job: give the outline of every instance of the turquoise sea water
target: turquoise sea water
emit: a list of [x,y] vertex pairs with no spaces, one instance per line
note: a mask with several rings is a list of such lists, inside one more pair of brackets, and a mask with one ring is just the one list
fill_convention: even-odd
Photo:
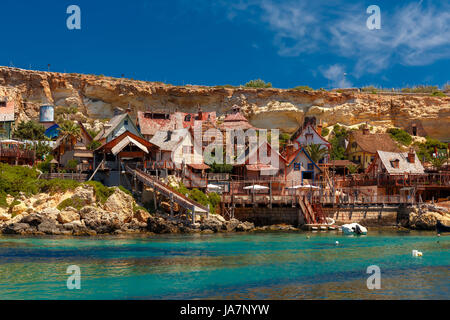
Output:
[[[437,237],[435,233],[403,233],[375,231],[364,237],[345,236],[339,233],[276,233],[205,235],[187,235],[87,238],[38,238],[0,237],[0,299],[450,299],[450,236]],[[69,265],[78,265],[81,270],[81,290],[68,290],[66,285],[68,277],[66,271]],[[366,280],[370,276],[366,271],[369,265],[378,265],[381,270],[381,290],[367,290]],[[413,248],[423,252],[423,257],[411,257]]]

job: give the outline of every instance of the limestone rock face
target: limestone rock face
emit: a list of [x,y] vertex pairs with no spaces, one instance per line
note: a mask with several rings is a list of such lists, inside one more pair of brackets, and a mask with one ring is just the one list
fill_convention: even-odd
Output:
[[450,141],[450,97],[433,97],[429,95],[396,95],[388,93],[377,94],[353,92],[334,92],[290,90],[279,89],[229,88],[194,86],[178,87],[164,84],[88,75],[54,73],[22,70],[15,68],[0,67],[0,95],[8,95],[16,102],[18,113],[17,123],[23,120],[38,119],[40,104],[47,103],[63,108],[76,108],[80,119],[88,122],[87,127],[99,131],[103,125],[98,120],[112,117],[115,108],[131,105],[134,118],[138,111],[145,111],[148,106],[169,111],[197,112],[199,104],[205,112],[216,111],[219,117],[231,111],[233,105],[237,104],[243,108],[243,112],[254,126],[267,129],[280,128],[284,131],[291,133],[301,124],[306,116],[314,116],[328,127],[338,123],[348,126],[361,124],[368,121],[371,126],[382,127],[394,126],[407,128],[414,122],[419,122],[427,135],[445,141]]
[[441,222],[446,225],[450,225],[450,214],[447,210],[443,208],[439,208],[429,205],[425,205],[421,214],[418,209],[414,212],[410,213],[409,220],[409,224],[411,228],[421,230],[435,230],[438,219]]
[[134,219],[141,223],[147,223],[148,219],[152,216],[149,213],[143,210],[137,210],[134,214]]
[[0,206],[0,221],[7,221],[11,219],[12,217],[8,212],[6,208],[1,208]]
[[62,224],[70,223],[74,221],[78,221],[80,220],[80,216],[78,212],[75,209],[71,208],[66,208],[66,210],[60,212],[57,217],[57,220]]
[[14,216],[19,215],[28,211],[29,209],[27,205],[23,202],[18,203],[20,204],[15,205],[12,209],[12,215]]
[[75,202],[79,204],[90,205],[95,203],[96,201],[95,193],[94,192],[94,188],[91,186],[81,186],[76,188],[72,197],[72,198]]
[[108,199],[104,205],[104,210],[115,212],[119,215],[121,220],[125,222],[130,222],[133,217],[133,205],[134,201],[133,197],[119,189],[120,188],[115,188],[114,192]]

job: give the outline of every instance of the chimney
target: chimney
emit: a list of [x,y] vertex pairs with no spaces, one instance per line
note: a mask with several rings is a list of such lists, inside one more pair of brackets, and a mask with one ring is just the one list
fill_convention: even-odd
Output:
[[323,127],[322,122],[321,120],[317,126],[317,131],[320,136],[322,135],[322,131]]
[[363,130],[363,135],[367,135],[371,132],[370,131],[368,124],[366,123],[363,127],[362,132]]
[[410,149],[409,153],[408,151],[408,155],[407,158],[409,163],[415,163],[415,153],[413,149]]
[[294,143],[293,145],[292,141],[288,141],[290,142],[286,145],[286,158],[287,158],[295,152],[294,147]]

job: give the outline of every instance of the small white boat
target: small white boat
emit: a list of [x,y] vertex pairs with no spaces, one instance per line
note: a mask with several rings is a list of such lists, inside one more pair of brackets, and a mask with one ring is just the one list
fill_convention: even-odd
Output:
[[364,227],[356,223],[352,223],[350,224],[346,224],[342,226],[342,233],[350,235],[350,234],[357,235],[363,235],[367,234],[367,228]]

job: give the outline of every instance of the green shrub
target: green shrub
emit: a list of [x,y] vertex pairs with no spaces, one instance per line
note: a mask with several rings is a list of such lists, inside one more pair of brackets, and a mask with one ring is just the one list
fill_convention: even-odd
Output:
[[256,79],[258,80],[252,80],[245,84],[245,87],[250,88],[271,88],[272,86],[272,84],[271,83],[267,83],[264,81],[260,79]]
[[92,186],[93,186],[96,198],[98,203],[104,204],[108,199],[114,192],[114,188],[109,188],[105,186],[101,183],[96,181],[90,181],[85,183],[85,185]]
[[438,91],[433,92],[431,95],[432,96],[442,97],[446,97],[446,96],[443,92],[438,90]]
[[69,190],[73,190],[80,186],[80,183],[76,181],[72,180],[54,179],[50,180],[38,180],[37,183],[39,187],[39,192],[44,193],[50,193],[65,192]]
[[315,90],[308,86],[298,86],[292,89],[294,89],[294,90],[309,91],[313,91]]
[[332,137],[330,140],[330,142],[332,146],[331,154],[331,158],[334,160],[342,160],[346,159],[345,154],[345,140],[348,138],[349,132],[345,127],[342,127],[336,124],[333,128]]
[[118,187],[118,188],[125,193],[131,196],[132,196],[132,192],[127,189],[121,185]]
[[208,198],[210,205],[210,211],[211,213],[215,213],[221,201],[221,198],[219,194],[215,193],[210,193],[209,195],[208,193]]
[[86,204],[82,199],[80,199],[76,198],[76,199],[69,198],[63,201],[57,206],[58,210],[62,211],[68,207],[72,207],[78,210],[82,209]]
[[322,134],[321,132],[322,137],[324,137],[328,135],[329,133],[330,132],[328,128],[323,128],[322,130]]
[[78,164],[78,160],[74,159],[72,159],[68,161],[65,167],[67,170],[71,171],[75,171],[77,168]]
[[39,190],[37,183],[38,173],[36,170],[31,168],[18,166],[9,166],[9,165],[0,163],[0,192],[1,192],[15,196],[20,192],[23,192],[27,194],[36,194]]
[[406,146],[409,146],[412,142],[413,139],[412,139],[411,135],[402,129],[396,128],[391,128],[387,131],[394,140]]
[[46,139],[45,134],[44,134],[46,130],[44,126],[34,121],[30,121],[26,122],[20,122],[17,128],[14,132],[14,137],[16,138],[28,140],[44,140]]
[[93,140],[91,143],[89,143],[87,147],[88,149],[93,151],[99,148],[102,144],[98,141]]
[[8,206],[8,205],[6,200],[7,194],[1,191],[0,192],[0,207],[5,208],[9,207]]
[[439,141],[439,140],[428,137],[427,137],[425,143],[416,143],[415,145],[418,150],[417,153],[421,161],[424,159],[430,162],[433,158],[433,154],[435,150],[436,149],[442,153],[448,154],[447,153],[447,149],[448,145],[445,143]]

